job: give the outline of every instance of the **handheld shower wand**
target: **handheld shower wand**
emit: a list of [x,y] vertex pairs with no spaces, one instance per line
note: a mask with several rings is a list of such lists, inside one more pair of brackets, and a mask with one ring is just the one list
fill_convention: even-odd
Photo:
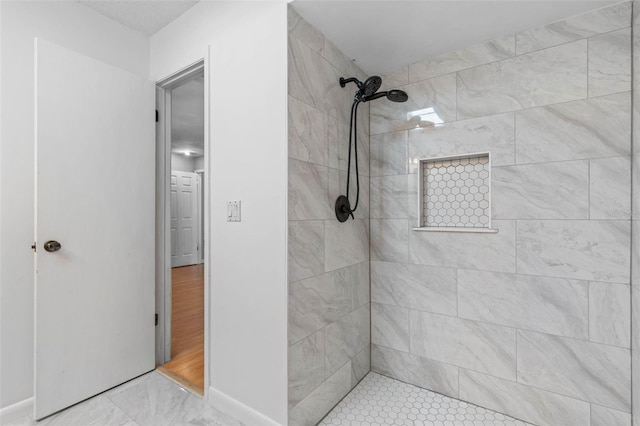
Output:
[[[355,83],[359,89],[355,92],[353,104],[351,108],[350,123],[347,182],[345,195],[340,195],[337,199],[335,205],[335,213],[338,221],[344,222],[350,217],[355,220],[354,214],[358,206],[360,187],[359,183],[358,162],[357,137],[357,112],[359,104],[384,97],[395,102],[404,102],[408,100],[408,95],[403,90],[392,90],[376,93],[382,83],[382,79],[378,76],[372,76],[366,79],[364,83],[354,77],[346,78],[340,78],[339,82],[340,86],[344,88],[348,83]],[[355,163],[356,185],[356,195],[354,207],[352,209],[349,198],[351,167],[351,163],[352,143],[354,153]]]

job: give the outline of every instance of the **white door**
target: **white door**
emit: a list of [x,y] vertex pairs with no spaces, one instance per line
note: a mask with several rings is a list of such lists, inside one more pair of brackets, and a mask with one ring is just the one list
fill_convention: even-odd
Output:
[[[146,80],[122,70],[40,39],[36,43],[36,209],[35,226],[36,230],[35,379],[35,418],[42,418],[153,369],[154,365],[154,219],[155,210],[154,86]],[[60,251],[48,252],[42,247],[49,240],[57,240],[61,245]]]
[[199,195],[198,186],[198,174],[179,171],[171,171],[171,178],[170,200],[171,218],[171,227],[172,267],[184,266],[199,263],[198,248],[199,244],[198,221],[198,199]]

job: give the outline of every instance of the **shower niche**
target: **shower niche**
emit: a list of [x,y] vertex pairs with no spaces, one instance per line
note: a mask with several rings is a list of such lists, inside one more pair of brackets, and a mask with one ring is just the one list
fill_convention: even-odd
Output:
[[419,180],[418,190],[420,226],[413,229],[417,231],[483,232],[488,233],[496,233],[497,229],[491,228],[491,169],[490,154],[486,152],[433,158],[419,159]]

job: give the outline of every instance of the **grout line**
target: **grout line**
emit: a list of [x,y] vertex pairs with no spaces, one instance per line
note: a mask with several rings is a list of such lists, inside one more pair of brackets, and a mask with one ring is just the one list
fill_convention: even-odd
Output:
[[591,324],[591,282],[587,282],[587,286],[587,331],[588,341],[592,341]]
[[635,151],[635,138],[639,136],[635,134],[634,115],[637,92],[634,88],[634,81],[636,76],[635,63],[635,58],[640,52],[636,52],[635,35],[635,8],[638,3],[634,0],[631,4],[631,102],[630,120],[631,124],[630,134],[631,138],[630,151],[630,208],[632,212],[630,219],[630,241],[629,245],[630,255],[629,273],[630,281],[629,297],[630,326],[629,340],[631,360],[630,367],[631,384],[630,389],[631,413],[631,424],[636,424],[635,420],[637,413],[635,400],[637,391],[635,384],[638,372],[634,370],[634,354],[638,349],[634,347],[638,344],[634,339],[634,293],[639,290],[634,288],[634,270],[633,266],[634,236],[638,232],[637,225],[633,219],[634,195],[634,174],[640,171],[635,168],[636,161],[634,161],[636,155],[639,155]]
[[[508,275],[520,275],[535,278],[545,278],[557,280],[588,282],[595,282],[614,285],[630,285],[630,282],[623,282],[605,281],[593,279],[570,278],[547,275],[539,275],[516,272],[510,272],[464,267],[435,265],[415,263],[409,263],[381,260],[373,260],[373,262],[379,263],[392,264],[439,269],[444,269],[453,270],[457,269],[471,271],[483,272]],[[628,222],[628,220],[616,220],[615,222]],[[600,221],[603,222],[613,222],[615,221]],[[587,222],[587,220],[580,220],[583,222]]]

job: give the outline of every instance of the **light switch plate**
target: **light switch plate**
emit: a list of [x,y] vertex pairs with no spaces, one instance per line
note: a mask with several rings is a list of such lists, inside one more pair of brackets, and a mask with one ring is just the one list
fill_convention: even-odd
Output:
[[228,202],[227,209],[227,222],[241,222],[241,200],[233,200]]

